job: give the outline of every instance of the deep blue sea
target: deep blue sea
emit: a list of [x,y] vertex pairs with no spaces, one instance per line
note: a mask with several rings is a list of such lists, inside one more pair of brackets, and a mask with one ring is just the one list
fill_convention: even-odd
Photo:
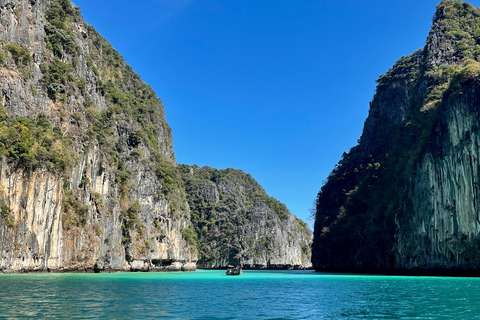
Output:
[[419,319],[480,319],[480,278],[366,276],[317,273],[310,271],[246,271],[240,276],[225,276],[222,271],[199,271],[193,272],[151,273],[69,274],[34,274],[0,275],[0,319],[208,319]]

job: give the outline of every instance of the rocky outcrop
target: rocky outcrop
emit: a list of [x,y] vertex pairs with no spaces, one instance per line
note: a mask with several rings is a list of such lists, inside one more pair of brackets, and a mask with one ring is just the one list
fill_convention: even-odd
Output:
[[371,272],[480,274],[478,201],[479,157],[479,87],[480,67],[478,54],[480,38],[478,33],[480,10],[460,1],[444,0],[437,7],[431,30],[424,48],[409,56],[402,58],[384,75],[377,80],[378,85],[359,145],[345,154],[317,196],[312,262],[316,270],[342,270]]
[[410,269],[423,268],[456,269],[470,271],[479,271],[480,257],[478,253],[480,249],[479,190],[479,176],[480,139],[478,128],[480,128],[479,107],[480,90],[478,78],[476,77],[462,84],[462,94],[454,91],[444,95],[437,126],[439,131],[435,138],[435,142],[429,145],[417,164],[415,172],[408,186],[407,194],[403,206],[410,207],[410,215],[406,217],[397,217],[397,224],[401,227],[396,238],[397,267]]
[[0,146],[1,161],[0,192],[2,207],[0,222],[0,269],[5,272],[35,271],[116,270],[195,270],[196,253],[182,236],[182,231],[190,225],[190,213],[181,179],[176,172],[170,129],[164,118],[163,106],[151,88],[140,80],[123,59],[94,29],[83,22],[79,9],[64,0],[39,1],[19,0],[1,0],[0,5],[0,98],[2,110]]
[[110,44],[82,19],[80,9],[72,5],[69,0],[0,0],[0,272],[91,271],[128,271],[195,270],[200,249],[202,267],[217,267],[232,263],[238,258],[248,267],[295,268],[310,266],[310,232],[306,224],[297,219],[281,204],[270,198],[251,177],[244,182],[245,174],[224,175],[217,181],[200,179],[201,184],[191,184],[199,168],[187,173],[188,198],[194,209],[192,218],[183,179],[177,169],[170,127],[166,122],[162,103]]
[[62,183],[57,177],[44,171],[37,171],[28,175],[21,171],[15,172],[11,171],[4,160],[2,164],[2,169],[0,179],[0,187],[9,207],[9,218],[13,220],[10,227],[3,223],[1,230],[0,269],[17,270],[27,269],[34,270],[48,267],[53,269],[63,267],[63,236],[61,204],[62,194]]
[[219,170],[207,167],[180,165],[179,169],[185,181],[188,200],[191,210],[192,226],[194,230],[199,254],[198,267],[203,268],[215,268],[241,264],[246,268],[263,269],[261,268],[278,269],[307,268],[311,267],[311,233],[307,225],[289,212],[284,204],[268,196],[262,187],[249,175],[239,170],[229,169]]

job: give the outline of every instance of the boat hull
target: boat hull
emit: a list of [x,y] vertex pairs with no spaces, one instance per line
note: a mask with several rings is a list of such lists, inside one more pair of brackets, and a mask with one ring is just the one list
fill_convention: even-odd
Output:
[[241,270],[227,270],[226,273],[226,275],[240,275],[242,273]]

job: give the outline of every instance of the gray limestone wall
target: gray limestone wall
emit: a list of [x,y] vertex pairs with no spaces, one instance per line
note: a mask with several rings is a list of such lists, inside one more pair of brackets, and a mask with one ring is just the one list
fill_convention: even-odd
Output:
[[[52,57],[45,44],[45,13],[51,1],[0,0],[0,39],[2,44],[13,43],[28,49],[33,59],[25,70],[16,66],[12,60],[7,59],[0,68],[0,102],[11,117],[35,118],[39,113],[44,113],[70,137],[74,137],[72,144],[77,156],[72,170],[61,175],[39,168],[32,171],[26,171],[11,164],[4,158],[1,163],[0,194],[8,209],[14,225],[9,225],[5,219],[0,219],[0,270],[4,272],[108,270],[194,270],[196,265],[196,252],[189,247],[182,235],[182,230],[190,225],[189,209],[183,188],[176,190],[176,201],[184,204],[173,211],[171,202],[162,192],[162,182],[156,175],[151,153],[143,142],[135,148],[142,152],[132,157],[132,147],[126,142],[130,133],[135,129],[128,120],[116,123],[111,135],[119,141],[119,160],[130,174],[130,178],[123,191],[116,178],[118,169],[109,163],[108,156],[96,140],[74,139],[83,135],[88,126],[85,121],[64,120],[84,117],[87,101],[96,109],[102,110],[108,107],[108,103],[97,88],[99,77],[88,65],[87,57],[94,45],[86,32],[84,22],[77,17],[71,22],[78,53],[74,75],[86,81],[83,93],[68,94],[64,103],[51,100],[41,82],[43,75],[39,65]],[[87,208],[86,222],[83,227],[67,225],[68,216],[63,205],[66,191]],[[170,130],[165,121],[157,127],[160,156],[175,166]],[[131,203],[138,203],[141,208],[134,228],[125,229],[125,211]],[[157,109],[163,114],[162,102],[157,98]],[[65,63],[71,62],[72,56],[66,55],[62,58]],[[121,197],[122,192],[127,194],[128,203]],[[101,62],[93,60],[94,65]]]
[[454,268],[476,270],[480,264],[480,257],[477,252],[480,248],[479,191],[480,165],[480,144],[478,108],[478,87],[475,81],[465,87],[462,94],[449,96],[441,106],[441,114],[434,143],[428,149],[417,166],[415,175],[412,180],[403,209],[397,216],[399,231],[396,241],[397,267],[410,269],[419,268]]

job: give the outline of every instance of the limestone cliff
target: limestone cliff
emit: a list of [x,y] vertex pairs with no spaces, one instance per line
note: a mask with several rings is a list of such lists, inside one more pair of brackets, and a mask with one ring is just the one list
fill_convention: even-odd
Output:
[[236,265],[242,262],[245,268],[268,268],[273,269],[306,268],[311,267],[311,233],[307,225],[289,212],[285,205],[267,195],[264,189],[250,175],[239,170],[229,169],[219,170],[207,167],[180,165],[179,169],[185,181],[188,201],[191,209],[192,233],[198,248],[199,254],[198,266],[202,268],[210,268],[223,267],[229,264]]
[[90,26],[83,22],[79,9],[66,0],[0,0],[0,153],[1,159],[0,188],[1,206],[0,229],[0,271],[86,270],[181,270],[195,269],[196,253],[182,236],[182,231],[190,226],[190,215],[181,178],[176,171],[170,129],[165,119],[162,103],[155,94],[125,62],[121,56]]
[[400,59],[388,72],[377,80],[378,85],[359,144],[344,155],[319,193],[316,202],[316,214],[312,260],[315,269],[379,272],[463,273],[480,274],[480,234],[479,203],[480,85],[480,10],[467,3],[453,0],[444,0],[438,5],[425,47],[411,55]]
[[[240,256],[247,267],[309,267],[310,251],[310,232],[305,224],[291,215],[283,205],[269,198],[255,181],[248,184],[224,174],[217,184],[209,179],[202,180],[203,185],[192,185],[192,178],[187,176],[188,198],[194,209],[192,218],[183,179],[177,168],[170,128],[166,122],[162,103],[155,93],[125,62],[118,52],[90,26],[83,21],[80,10],[68,0],[0,0],[0,272],[56,271],[111,271],[192,270],[196,268],[197,250],[201,250],[201,267],[222,267]],[[256,202],[245,189],[253,190],[264,200]],[[199,200],[208,207],[198,207]],[[201,233],[204,228],[214,233]]]

